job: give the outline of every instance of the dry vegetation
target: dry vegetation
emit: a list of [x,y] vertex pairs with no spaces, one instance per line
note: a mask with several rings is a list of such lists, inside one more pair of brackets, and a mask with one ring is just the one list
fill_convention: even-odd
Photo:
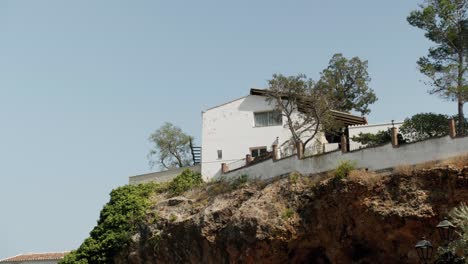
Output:
[[[184,192],[182,195],[194,201],[193,205],[196,207],[202,207],[209,203],[210,200],[220,195],[227,195],[241,189],[261,190],[271,183],[282,178],[286,178],[293,189],[300,186],[311,188],[321,183],[325,184],[330,180],[335,180],[336,176],[336,170],[323,173],[311,175],[303,175],[297,172],[292,172],[286,175],[272,179],[267,180],[251,179],[246,175],[240,176],[239,178],[232,180],[223,179],[202,184]],[[460,169],[468,165],[468,155],[464,155],[445,160],[428,162],[415,165],[411,165],[399,166],[393,169],[393,173],[404,175],[412,175],[417,171],[431,168],[451,166]],[[371,189],[383,179],[383,174],[365,169],[351,169],[345,178],[350,181],[361,183]],[[156,200],[167,199],[167,193],[159,193],[152,199]]]
[[[393,169],[393,172],[402,175],[412,175],[417,171],[439,167],[448,167],[448,166],[459,169],[462,169],[468,165],[468,155],[463,155],[444,160],[436,161],[432,161],[414,165],[407,165],[399,166]],[[325,182],[332,179],[336,178],[336,170],[323,173],[311,175],[310,177],[304,176],[297,172],[293,172],[288,175],[289,182],[292,184],[300,183],[310,187],[314,186],[321,182]],[[372,188],[383,179],[383,174],[365,169],[351,169],[348,176],[345,178],[351,181],[362,183],[370,188]]]
[[375,172],[373,171],[369,171],[361,169],[357,170],[355,170],[351,171],[349,176],[348,177],[351,181],[360,182],[367,186],[371,188],[375,186],[378,182],[382,180],[382,177]]
[[450,166],[459,169],[461,169],[468,165],[468,155],[460,155],[462,156],[458,156],[444,160],[434,161],[427,162],[415,165],[404,165],[394,168],[394,172],[399,174],[406,175],[410,175],[414,173],[416,171],[438,167],[446,167]]

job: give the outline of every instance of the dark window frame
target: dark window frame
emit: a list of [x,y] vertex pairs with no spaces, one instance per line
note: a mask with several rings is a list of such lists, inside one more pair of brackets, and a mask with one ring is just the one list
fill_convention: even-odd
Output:
[[267,153],[268,151],[267,152],[267,147],[265,146],[261,146],[259,147],[251,147],[250,149],[250,153],[253,159],[254,158],[255,158],[263,155]]

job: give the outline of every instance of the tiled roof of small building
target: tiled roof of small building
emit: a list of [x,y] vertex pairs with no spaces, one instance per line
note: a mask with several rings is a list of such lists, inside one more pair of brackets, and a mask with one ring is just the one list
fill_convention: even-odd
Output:
[[0,264],[2,262],[13,262],[28,261],[32,261],[53,260],[58,260],[63,259],[65,255],[69,253],[70,252],[60,252],[58,253],[31,253],[23,254],[12,257],[6,259],[0,260]]

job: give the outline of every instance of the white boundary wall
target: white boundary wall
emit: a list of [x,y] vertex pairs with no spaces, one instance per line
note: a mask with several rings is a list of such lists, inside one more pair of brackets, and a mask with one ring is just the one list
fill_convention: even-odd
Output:
[[468,137],[464,137],[452,139],[448,136],[440,138],[437,138],[399,146],[395,148],[390,144],[378,147],[368,148],[346,153],[342,153],[338,151],[316,156],[309,157],[299,160],[296,155],[276,161],[270,159],[263,162],[246,167],[223,174],[222,177],[227,179],[239,177],[241,175],[245,174],[252,178],[268,179],[295,171],[305,175],[319,173],[334,170],[341,161],[347,160],[356,162],[358,168],[368,168],[371,170],[379,170],[404,165],[414,165],[420,163],[436,160],[440,160],[464,154],[468,154]]
[[142,183],[155,182],[159,183],[168,182],[172,180],[177,176],[187,169],[200,173],[201,171],[201,166],[199,165],[193,165],[195,166],[179,168],[165,171],[155,172],[141,175],[131,176],[129,178],[129,184],[134,185],[136,185]]

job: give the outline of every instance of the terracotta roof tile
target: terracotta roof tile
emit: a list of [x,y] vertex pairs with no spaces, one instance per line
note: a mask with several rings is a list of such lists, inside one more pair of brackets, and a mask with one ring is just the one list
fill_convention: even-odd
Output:
[[52,260],[58,260],[63,259],[65,255],[69,253],[70,252],[62,252],[58,253],[31,253],[23,254],[12,257],[6,259],[0,260],[0,264],[2,262],[10,262],[31,261]]

